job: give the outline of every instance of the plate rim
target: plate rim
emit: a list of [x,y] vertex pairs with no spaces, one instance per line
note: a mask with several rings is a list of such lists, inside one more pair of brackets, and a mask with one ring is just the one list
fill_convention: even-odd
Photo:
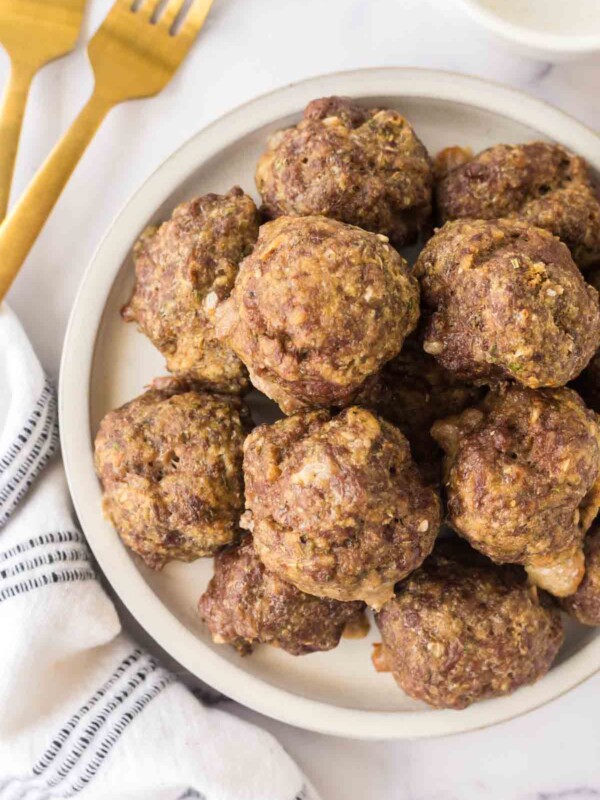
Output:
[[128,199],[109,225],[82,277],[70,315],[64,340],[59,377],[59,414],[62,452],[70,492],[79,522],[102,571],[126,607],[155,642],[193,674],[241,704],[287,724],[325,734],[361,739],[395,739],[432,737],[481,729],[520,716],[561,696],[600,670],[600,635],[526,691],[473,705],[465,710],[374,711],[343,707],[304,697],[271,684],[228,661],[206,646],[165,606],[142,577],[118,537],[105,537],[93,526],[99,515],[99,486],[93,470],[93,452],[90,434],[90,386],[97,334],[112,286],[132,245],[132,231],[139,232],[138,219],[149,220],[160,204],[206,161],[244,135],[281,117],[298,113],[312,97],[341,94],[357,97],[384,95],[420,97],[469,105],[514,119],[584,155],[600,171],[600,138],[592,129],[549,104],[502,84],[453,72],[417,68],[375,67],[319,75],[280,87],[237,106],[192,136],[159,166]]

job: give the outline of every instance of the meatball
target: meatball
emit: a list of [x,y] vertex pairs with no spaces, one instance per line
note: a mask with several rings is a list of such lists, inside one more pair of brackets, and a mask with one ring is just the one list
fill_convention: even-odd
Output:
[[561,600],[562,609],[583,624],[591,626],[600,626],[600,526],[596,523],[587,535],[584,542],[585,572],[583,579],[575,593]]
[[231,297],[217,309],[217,334],[232,347],[248,368],[254,385],[278,403],[286,414],[307,408],[349,405],[365,380],[400,351],[404,338],[415,328],[419,314],[419,290],[417,281],[409,273],[407,264],[385,238],[323,217],[282,217],[261,227],[256,249],[242,264]]
[[256,554],[250,537],[246,537],[240,546],[229,548],[215,557],[215,573],[199,603],[200,614],[207,623],[214,642],[231,644],[241,655],[250,654],[254,643],[258,642],[278,647],[293,655],[299,655],[332,649],[337,646],[346,624],[358,623],[363,613],[363,604],[359,602],[343,603],[336,600],[320,598],[305,593],[266,570]]
[[382,661],[400,686],[410,696],[437,708],[462,709],[477,701],[509,694],[522,686],[533,683],[546,674],[561,647],[564,635],[560,614],[547,598],[534,587],[527,584],[526,575],[517,567],[499,567],[474,553],[466,546],[450,541],[440,544],[422,567],[398,586],[396,596],[375,616],[382,638],[382,649],[377,659],[380,670]]
[[424,349],[460,379],[488,383],[509,378],[531,388],[562,386],[579,374],[589,361],[600,343],[600,311],[597,291],[583,280],[565,245],[546,231],[517,220],[507,221],[459,220],[445,225],[428,243],[420,255],[414,270],[421,280],[424,304],[432,310],[425,335]]
[[170,560],[191,561],[202,556],[208,556],[234,541],[238,533],[239,517],[243,509],[242,444],[249,426],[249,415],[241,401],[234,397],[214,395],[193,390],[181,380],[161,384],[106,415],[102,421],[95,441],[95,465],[104,490],[103,509],[125,544],[137,553],[149,567],[159,569]]
[[[588,406],[597,412],[600,412],[600,350],[597,350],[586,367],[577,379],[574,381],[573,386],[582,397]],[[596,290],[600,290],[600,270],[592,270],[586,273],[586,279]]]
[[374,409],[380,416],[400,429],[409,441],[411,453],[428,483],[440,484],[443,452],[430,433],[431,427],[437,419],[458,413],[482,399],[485,389],[460,382],[454,375],[439,365],[433,357],[424,352],[420,335],[411,334],[405,342],[399,355],[385,365],[372,383],[359,395],[358,402]]
[[330,97],[310,102],[299,125],[274,134],[257,166],[256,183],[263,200],[263,212],[270,218],[286,215],[323,215],[388,236],[396,247],[414,241],[421,230],[428,225],[431,213],[433,179],[431,161],[425,148],[406,119],[396,111],[388,109],[365,109],[348,98]]
[[307,593],[344,601],[362,600],[377,609],[393,595],[394,584],[419,566],[432,549],[441,521],[441,504],[436,492],[425,484],[411,459],[408,442],[399,431],[366,409],[352,407],[333,417],[326,411],[303,412],[269,426],[258,427],[247,439],[244,450],[244,473],[246,484],[246,511],[241,525],[252,531],[258,555],[268,569]]
[[596,414],[587,409],[577,394],[569,389],[533,391],[513,384],[493,389],[479,406],[434,424],[431,433],[445,451],[445,482],[448,504],[448,521],[457,532],[495,562],[523,564],[534,583],[559,597],[575,592],[583,574],[582,539],[597,513],[600,501],[600,426]]
[[586,161],[556,144],[534,142],[523,145],[496,145],[471,158],[467,153],[462,160],[454,154],[454,162],[458,164],[437,184],[437,203],[442,221],[464,218],[494,219],[502,217],[519,218],[556,235],[569,247],[575,261],[583,268],[600,261],[600,203],[594,189]]
[[251,251],[258,234],[258,212],[251,198],[236,186],[226,195],[209,194],[178,206],[170,219],[157,228],[147,228],[134,249],[136,282],[132,297],[122,314],[127,321],[136,321],[140,329],[165,356],[168,370],[177,375],[186,375],[218,391],[237,392],[247,387],[247,374],[242,364],[232,351],[216,339],[213,323],[214,310],[217,304],[228,296],[233,286],[239,263]]

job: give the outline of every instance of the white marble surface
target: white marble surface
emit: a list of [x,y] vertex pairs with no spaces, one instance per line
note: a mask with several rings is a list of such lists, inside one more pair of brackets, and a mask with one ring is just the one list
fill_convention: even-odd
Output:
[[[201,39],[171,86],[155,100],[133,103],[116,110],[108,119],[69,185],[10,294],[10,302],[21,317],[49,373],[57,375],[63,332],[79,280],[101,235],[127,198],[164,158],[195,131],[229,109],[259,93],[318,73],[368,66],[425,66],[466,72],[514,85],[561,107],[600,130],[600,56],[583,62],[554,65],[514,56],[472,24],[449,0],[217,0]],[[528,716],[489,730],[441,740],[392,743],[366,743],[323,737],[260,718],[240,708],[235,712],[259,721],[275,733],[306,770],[326,800],[584,800],[600,797],[600,679],[599,675],[565,697]],[[86,97],[92,82],[82,47],[77,52],[45,69],[36,79],[28,109],[15,185],[18,194]],[[85,34],[94,29],[108,8],[110,0],[91,0]],[[0,56],[0,85],[6,78],[7,62]]]

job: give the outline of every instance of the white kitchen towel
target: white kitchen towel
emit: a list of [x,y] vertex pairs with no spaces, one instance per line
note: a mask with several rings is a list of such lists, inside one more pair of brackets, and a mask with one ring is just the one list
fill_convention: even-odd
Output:
[[79,795],[88,800],[318,800],[297,766],[269,734],[219,709],[206,707],[153,658],[123,633],[114,606],[99,583],[88,546],[72,517],[65,479],[58,455],[56,396],[42,370],[16,317],[4,304],[0,311],[0,800],[51,800]]

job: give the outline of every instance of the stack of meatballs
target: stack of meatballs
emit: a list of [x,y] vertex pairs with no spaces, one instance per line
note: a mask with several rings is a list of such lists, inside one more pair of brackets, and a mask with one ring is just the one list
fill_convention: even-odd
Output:
[[[432,159],[408,121],[395,110],[364,107],[349,99],[333,97],[311,101],[298,125],[272,135],[255,171],[261,207],[240,189],[199,197],[177,207],[168,221],[143,233],[134,249],[136,284],[124,312],[164,355],[170,376],[156,379],[145,393],[103,418],[96,440],[96,466],[104,491],[104,511],[125,543],[152,568],[214,555],[214,575],[198,606],[214,640],[247,655],[258,642],[298,655],[335,648],[343,635],[359,637],[368,627],[364,610],[372,608],[381,637],[372,658],[375,669],[390,672],[404,692],[435,707],[458,709],[536,681],[548,671],[562,644],[564,613],[586,625],[600,625],[600,527],[593,526],[600,503],[600,317],[595,267],[600,267],[600,202],[584,159],[555,144],[496,145],[479,154],[451,146]],[[273,400],[282,412],[274,423],[254,427],[245,399],[251,388]],[[419,240],[423,247],[413,268],[402,257],[402,248]]]

